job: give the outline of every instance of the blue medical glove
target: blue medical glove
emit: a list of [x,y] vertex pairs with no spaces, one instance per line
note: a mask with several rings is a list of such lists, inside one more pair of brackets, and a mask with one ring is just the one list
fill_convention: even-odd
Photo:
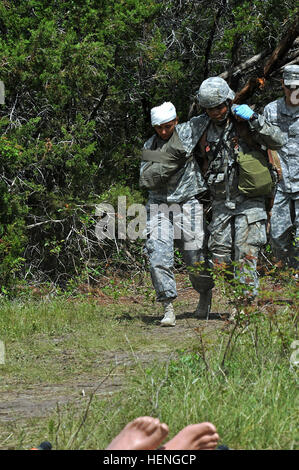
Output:
[[248,121],[253,116],[254,112],[248,105],[244,104],[240,105],[234,106],[232,108],[232,113],[233,111],[234,115],[238,116],[243,119]]

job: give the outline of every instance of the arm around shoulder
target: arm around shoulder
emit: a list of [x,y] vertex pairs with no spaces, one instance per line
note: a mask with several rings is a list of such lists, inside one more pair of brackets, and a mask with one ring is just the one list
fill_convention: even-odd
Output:
[[279,126],[271,122],[267,119],[265,115],[258,114],[258,118],[249,123],[251,131],[256,132],[256,140],[262,145],[266,147],[271,149],[276,150],[280,149],[287,141],[287,135],[283,132],[281,130]]

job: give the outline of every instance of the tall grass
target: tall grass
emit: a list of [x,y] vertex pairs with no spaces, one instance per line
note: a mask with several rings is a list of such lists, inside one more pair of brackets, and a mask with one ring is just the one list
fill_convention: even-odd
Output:
[[[152,307],[117,303],[100,305],[95,301],[70,301],[62,298],[44,302],[2,302],[0,314],[0,338],[7,346],[7,363],[1,367],[0,385],[9,390],[23,383],[25,388],[33,384],[54,382],[69,383],[84,374],[94,379],[95,386],[91,394],[75,399],[65,406],[59,405],[47,418],[26,420],[20,428],[17,421],[0,425],[0,448],[27,448],[45,439],[50,440],[56,449],[104,449],[112,439],[128,422],[141,415],[157,416],[170,427],[170,438],[187,424],[210,420],[216,425],[222,442],[234,449],[298,449],[298,366],[291,362],[294,342],[297,338],[297,305],[277,307],[250,307],[239,313],[236,324],[223,323],[222,327],[212,328],[208,322],[195,322],[196,327],[188,327],[186,336],[175,333],[177,329],[167,330],[153,330],[155,323],[143,323],[143,316],[156,315]],[[104,386],[113,371],[113,364],[102,360],[104,351],[112,354],[121,352],[117,366],[121,373],[122,387],[114,392]],[[152,361],[145,364],[135,351],[152,354]],[[297,292],[292,284],[292,300]],[[168,360],[164,357],[168,351]]]
[[48,422],[48,427],[43,429],[48,438],[60,449],[104,449],[113,437],[131,420],[138,416],[145,415],[156,416],[169,425],[171,437],[187,424],[210,420],[216,425],[222,442],[234,449],[298,449],[298,371],[290,362],[291,351],[286,345],[295,332],[296,326],[293,314],[286,308],[284,313],[274,321],[264,316],[243,328],[234,345],[232,353],[223,365],[229,331],[218,331],[212,343],[210,337],[203,336],[191,350],[179,350],[176,357],[169,356],[169,361],[163,364],[155,363],[145,368],[139,363],[138,373],[126,376],[126,385],[123,392],[101,399],[95,393],[81,410],[69,406],[57,411]]

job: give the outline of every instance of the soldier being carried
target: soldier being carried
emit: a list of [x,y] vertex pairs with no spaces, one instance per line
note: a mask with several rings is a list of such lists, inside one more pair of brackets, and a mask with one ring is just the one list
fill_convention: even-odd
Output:
[[[193,151],[198,141],[198,136],[192,132],[193,128],[191,122],[179,124],[175,106],[170,102],[165,102],[161,105],[151,109],[151,123],[155,130],[155,134],[144,144],[140,174],[140,186],[149,191],[149,197],[147,205],[148,218],[147,223],[147,231],[146,252],[148,256],[152,281],[156,292],[157,301],[162,303],[164,310],[164,316],[161,322],[161,326],[175,326],[176,321],[173,302],[177,296],[176,285],[173,270],[175,244],[180,250],[187,266],[194,266],[203,259],[204,230],[203,225],[203,209],[197,198],[206,192],[206,186],[196,161],[193,155]],[[199,273],[190,272],[190,280],[194,289],[198,292],[204,292],[205,288]]]

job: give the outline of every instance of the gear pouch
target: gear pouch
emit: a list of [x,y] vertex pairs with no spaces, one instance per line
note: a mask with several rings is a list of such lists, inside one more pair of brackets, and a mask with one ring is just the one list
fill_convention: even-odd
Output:
[[244,154],[243,152],[239,152],[237,160],[239,168],[239,181],[238,188],[241,194],[247,195],[249,197],[268,196],[268,197],[272,195],[274,188],[274,183],[269,169],[267,156],[257,150],[253,150],[250,154]]

